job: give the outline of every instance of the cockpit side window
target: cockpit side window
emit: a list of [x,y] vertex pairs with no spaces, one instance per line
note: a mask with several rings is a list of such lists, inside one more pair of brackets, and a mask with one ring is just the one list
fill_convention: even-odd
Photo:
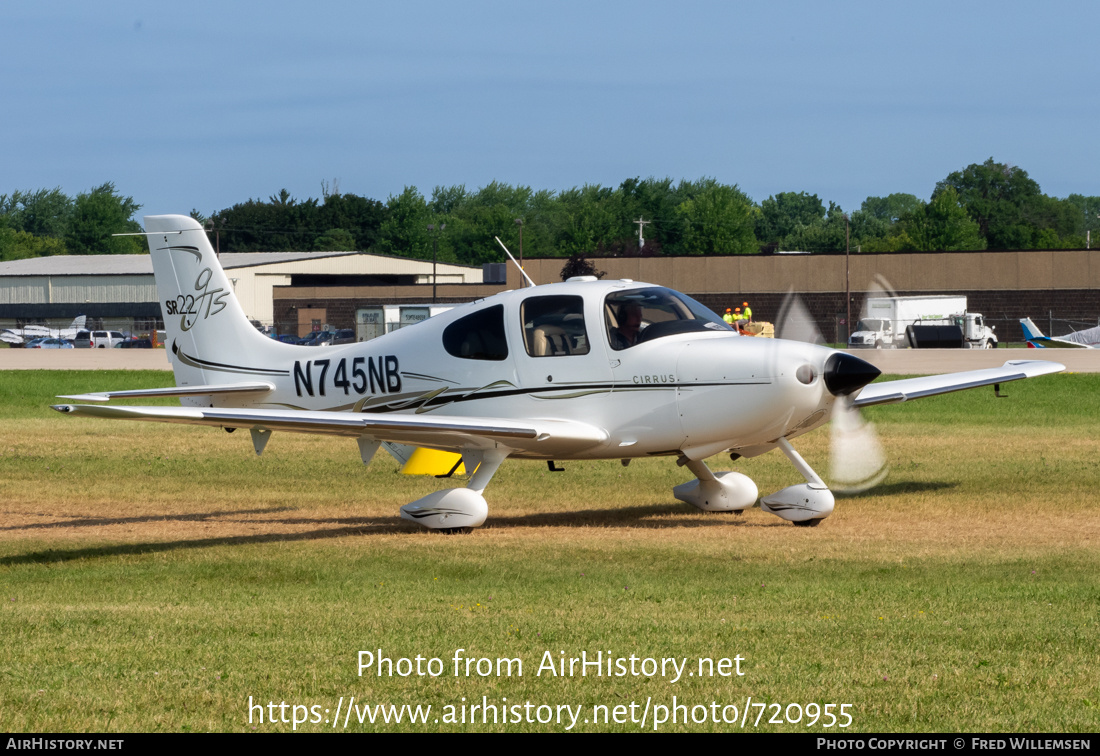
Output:
[[526,351],[531,357],[544,357],[587,354],[591,348],[585,326],[583,311],[583,298],[579,296],[531,296],[522,303],[520,312],[523,325]]
[[621,351],[643,342],[679,333],[707,331],[722,331],[729,332],[734,329],[708,308],[687,296],[662,287],[652,287],[615,292],[606,296],[604,309],[609,343],[614,350]]
[[448,353],[456,357],[467,359],[500,361],[508,358],[508,348],[505,336],[503,306],[496,305],[483,309],[459,319],[445,328],[443,334],[443,346]]

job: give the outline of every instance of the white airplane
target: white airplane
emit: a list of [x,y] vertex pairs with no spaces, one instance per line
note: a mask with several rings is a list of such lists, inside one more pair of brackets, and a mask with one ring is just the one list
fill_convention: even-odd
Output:
[[[458,453],[470,475],[467,487],[437,491],[401,507],[401,516],[431,529],[464,529],[482,525],[489,511],[483,491],[507,457],[548,460],[620,459],[673,456],[697,478],[674,488],[675,497],[703,510],[740,512],[755,505],[795,524],[816,525],[834,510],[834,495],[789,441],[824,424],[836,413],[844,434],[857,424],[852,408],[891,403],[1062,371],[1062,364],[1013,360],[998,368],[867,385],[880,374],[871,364],[844,352],[809,343],[740,336],[704,305],[667,288],[625,280],[601,281],[589,277],[506,292],[458,307],[420,323],[367,342],[317,349],[284,344],[264,337],[247,320],[200,224],[187,216],[146,216],[145,223],[177,387],[109,392],[60,398],[92,403],[53,406],[65,414],[248,429],[258,455],[275,431],[327,434],[355,438],[364,464],[369,462],[382,442]],[[714,455],[755,456],[775,449],[785,454],[806,481],[760,498],[754,481],[739,472],[712,472],[703,460]],[[183,407],[105,406],[111,398],[180,396]]]
[[10,329],[3,329],[0,333],[0,341],[16,345],[39,338],[62,338],[71,340],[76,338],[77,333],[85,328],[86,316],[80,315],[72,321],[69,327],[60,329],[55,329],[42,325],[28,325],[22,328]]
[[1067,334],[1061,337],[1046,337],[1028,317],[1019,321],[1029,348],[1061,348],[1094,349],[1100,346],[1100,326]]

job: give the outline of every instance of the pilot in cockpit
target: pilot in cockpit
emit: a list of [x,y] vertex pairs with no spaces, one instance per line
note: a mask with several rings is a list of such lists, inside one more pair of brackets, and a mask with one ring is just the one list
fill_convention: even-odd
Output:
[[608,330],[611,343],[613,349],[620,350],[636,345],[641,328],[642,320],[642,306],[636,301],[627,301],[619,306],[616,314],[617,326]]

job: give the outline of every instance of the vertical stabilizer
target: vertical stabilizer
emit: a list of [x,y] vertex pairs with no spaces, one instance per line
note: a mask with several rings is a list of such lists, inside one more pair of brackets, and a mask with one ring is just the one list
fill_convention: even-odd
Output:
[[1019,320],[1026,340],[1030,341],[1036,339],[1041,339],[1045,338],[1044,334],[1038,329],[1030,318],[1026,318]]
[[294,348],[265,337],[247,319],[201,225],[191,217],[175,215],[145,216],[145,225],[166,333],[166,344],[178,386],[226,383],[273,374],[276,361]]

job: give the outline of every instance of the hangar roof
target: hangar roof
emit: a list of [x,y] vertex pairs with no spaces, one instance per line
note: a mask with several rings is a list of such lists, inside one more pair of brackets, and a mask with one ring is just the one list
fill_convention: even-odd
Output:
[[[0,309],[18,313],[41,312],[59,306],[79,305],[86,314],[93,304],[156,303],[158,299],[150,254],[131,255],[57,256],[0,262]],[[297,276],[354,281],[361,277],[383,280],[388,277],[423,283],[435,280],[444,283],[482,283],[482,270],[476,267],[443,263],[433,266],[432,261],[356,252],[331,252],[222,253],[219,260],[229,274],[239,301],[250,317],[265,322],[273,320],[273,287],[291,285]],[[55,317],[35,313],[34,317]],[[11,317],[27,317],[23,313]]]
[[[152,275],[153,269],[150,254],[129,255],[88,255],[52,256],[0,262],[0,276],[129,275]],[[260,266],[290,262],[356,255],[360,252],[331,252],[222,253],[219,259],[224,269]],[[373,255],[367,256],[422,265],[426,261]]]

